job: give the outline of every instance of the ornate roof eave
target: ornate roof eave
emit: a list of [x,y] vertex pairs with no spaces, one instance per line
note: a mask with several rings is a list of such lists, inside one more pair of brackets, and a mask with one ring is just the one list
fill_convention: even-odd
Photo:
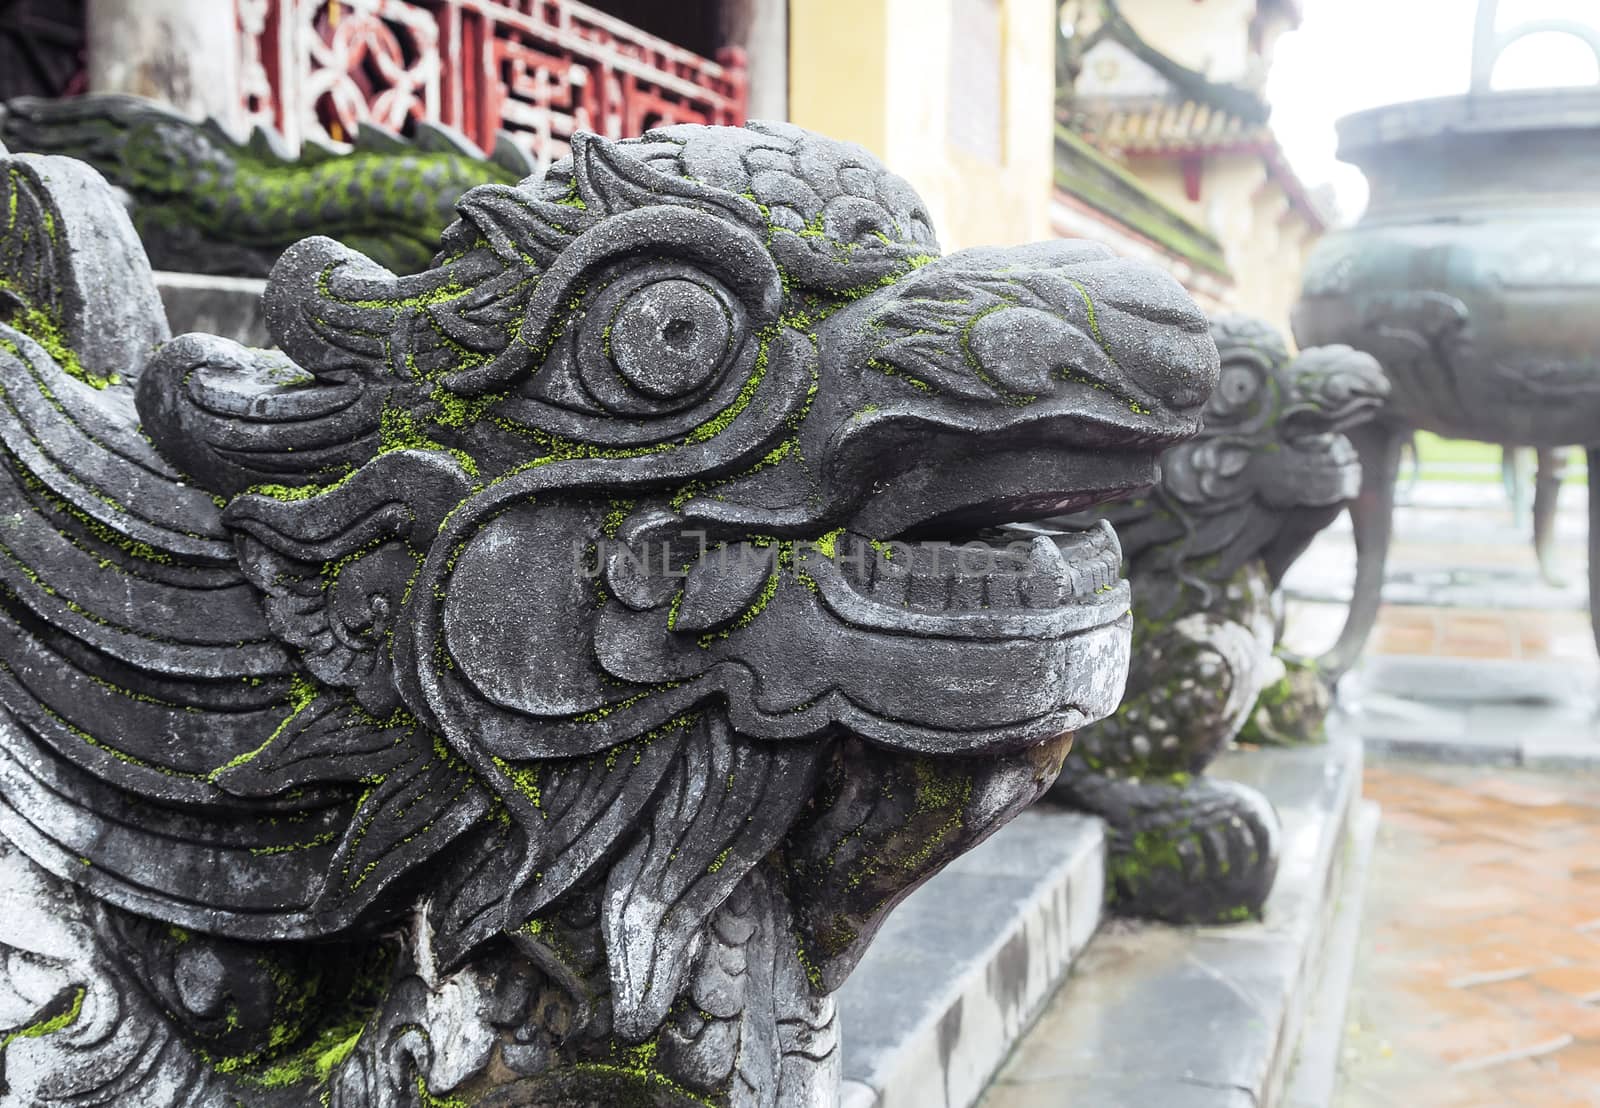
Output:
[[1291,205],[1318,234],[1328,230],[1329,216],[1311,196],[1310,192],[1289,163],[1279,144],[1271,138],[1265,140],[1213,143],[1170,143],[1145,146],[1117,147],[1117,153],[1125,157],[1176,158],[1181,159],[1255,155],[1262,159],[1269,179],[1285,193]]
[[1119,102],[1108,100],[1092,105],[1080,105],[1080,114],[1092,120],[1093,134],[1085,140],[1112,158],[1145,157],[1187,160],[1226,156],[1254,156],[1262,158],[1269,177],[1287,196],[1291,205],[1319,233],[1326,229],[1329,218],[1311,197],[1309,191],[1289,164],[1274,134],[1266,124],[1255,125],[1193,101],[1177,104],[1159,100]]
[[1201,73],[1185,66],[1150,45],[1121,12],[1118,0],[1103,0],[1103,21],[1098,35],[1118,43],[1165,78],[1182,99],[1201,102],[1250,123],[1265,125],[1270,114],[1270,107],[1259,93],[1242,86],[1211,80]]
[[1106,221],[1149,243],[1161,253],[1229,282],[1233,279],[1221,245],[1216,238],[1165,203],[1140,180],[1068,128],[1057,125],[1056,134],[1054,182],[1058,196],[1068,197],[1101,214]]

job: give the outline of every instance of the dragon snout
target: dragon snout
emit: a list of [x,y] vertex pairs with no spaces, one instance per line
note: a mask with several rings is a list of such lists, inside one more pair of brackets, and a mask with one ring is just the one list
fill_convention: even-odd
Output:
[[862,361],[923,386],[929,393],[963,401],[998,401],[1014,411],[1042,405],[1092,418],[1100,417],[1156,437],[1189,435],[1218,378],[1218,356],[1203,314],[1174,279],[1149,267],[1120,259],[1095,243],[1059,242],[1013,248],[964,251],[929,264],[862,306],[861,315],[873,347],[849,352]]
[[1341,345],[1311,348],[1298,356],[1288,369],[1291,385],[1291,402],[1284,416],[1285,431],[1291,437],[1347,430],[1371,419],[1389,396],[1389,384],[1378,362],[1369,354]]

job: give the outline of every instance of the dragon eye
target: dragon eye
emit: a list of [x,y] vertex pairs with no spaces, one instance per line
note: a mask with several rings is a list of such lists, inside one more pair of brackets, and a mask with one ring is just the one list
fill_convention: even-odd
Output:
[[1250,355],[1241,355],[1223,363],[1217,385],[1206,407],[1207,423],[1224,423],[1236,429],[1255,425],[1265,414],[1264,405],[1268,368]]
[[1221,374],[1217,390],[1219,396],[1230,406],[1238,405],[1248,400],[1256,392],[1259,382],[1255,374],[1248,370],[1238,367],[1229,367]]
[[609,339],[613,361],[619,373],[637,390],[658,400],[670,400],[702,387],[717,373],[730,351],[733,328],[722,300],[704,286],[685,279],[666,279],[641,287],[630,294],[618,307],[612,319]]
[[557,347],[529,384],[529,395],[547,397],[574,411],[648,417],[683,411],[705,402],[723,386],[752,333],[745,305],[715,273],[678,261],[658,258],[642,266],[619,267],[595,276],[565,344]]

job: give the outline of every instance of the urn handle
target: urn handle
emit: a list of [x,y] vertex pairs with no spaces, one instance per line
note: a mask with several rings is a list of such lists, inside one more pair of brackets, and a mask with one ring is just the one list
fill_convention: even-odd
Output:
[[1577,37],[1589,46],[1600,65],[1600,24],[1589,24],[1567,19],[1536,19],[1513,25],[1503,30],[1496,30],[1496,20],[1501,0],[1479,0],[1474,38],[1471,89],[1474,94],[1490,93],[1493,70],[1506,49],[1521,39],[1534,34],[1553,32]]

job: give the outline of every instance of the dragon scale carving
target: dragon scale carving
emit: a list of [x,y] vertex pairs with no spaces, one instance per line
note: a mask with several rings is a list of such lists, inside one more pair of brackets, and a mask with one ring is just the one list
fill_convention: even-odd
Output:
[[456,200],[470,187],[487,183],[514,184],[534,171],[534,162],[504,134],[489,157],[452,129],[424,121],[410,140],[368,123],[356,130],[352,147],[344,152],[308,139],[292,157],[278,133],[258,126],[241,142],[215,121],[195,122],[158,103],[116,93],[61,99],[16,98],[0,107],[0,141],[14,150],[74,157],[88,163],[121,191],[149,259],[157,269],[264,278],[286,247],[311,234],[331,235],[400,274],[424,269],[437,251],[440,233],[454,220]]

